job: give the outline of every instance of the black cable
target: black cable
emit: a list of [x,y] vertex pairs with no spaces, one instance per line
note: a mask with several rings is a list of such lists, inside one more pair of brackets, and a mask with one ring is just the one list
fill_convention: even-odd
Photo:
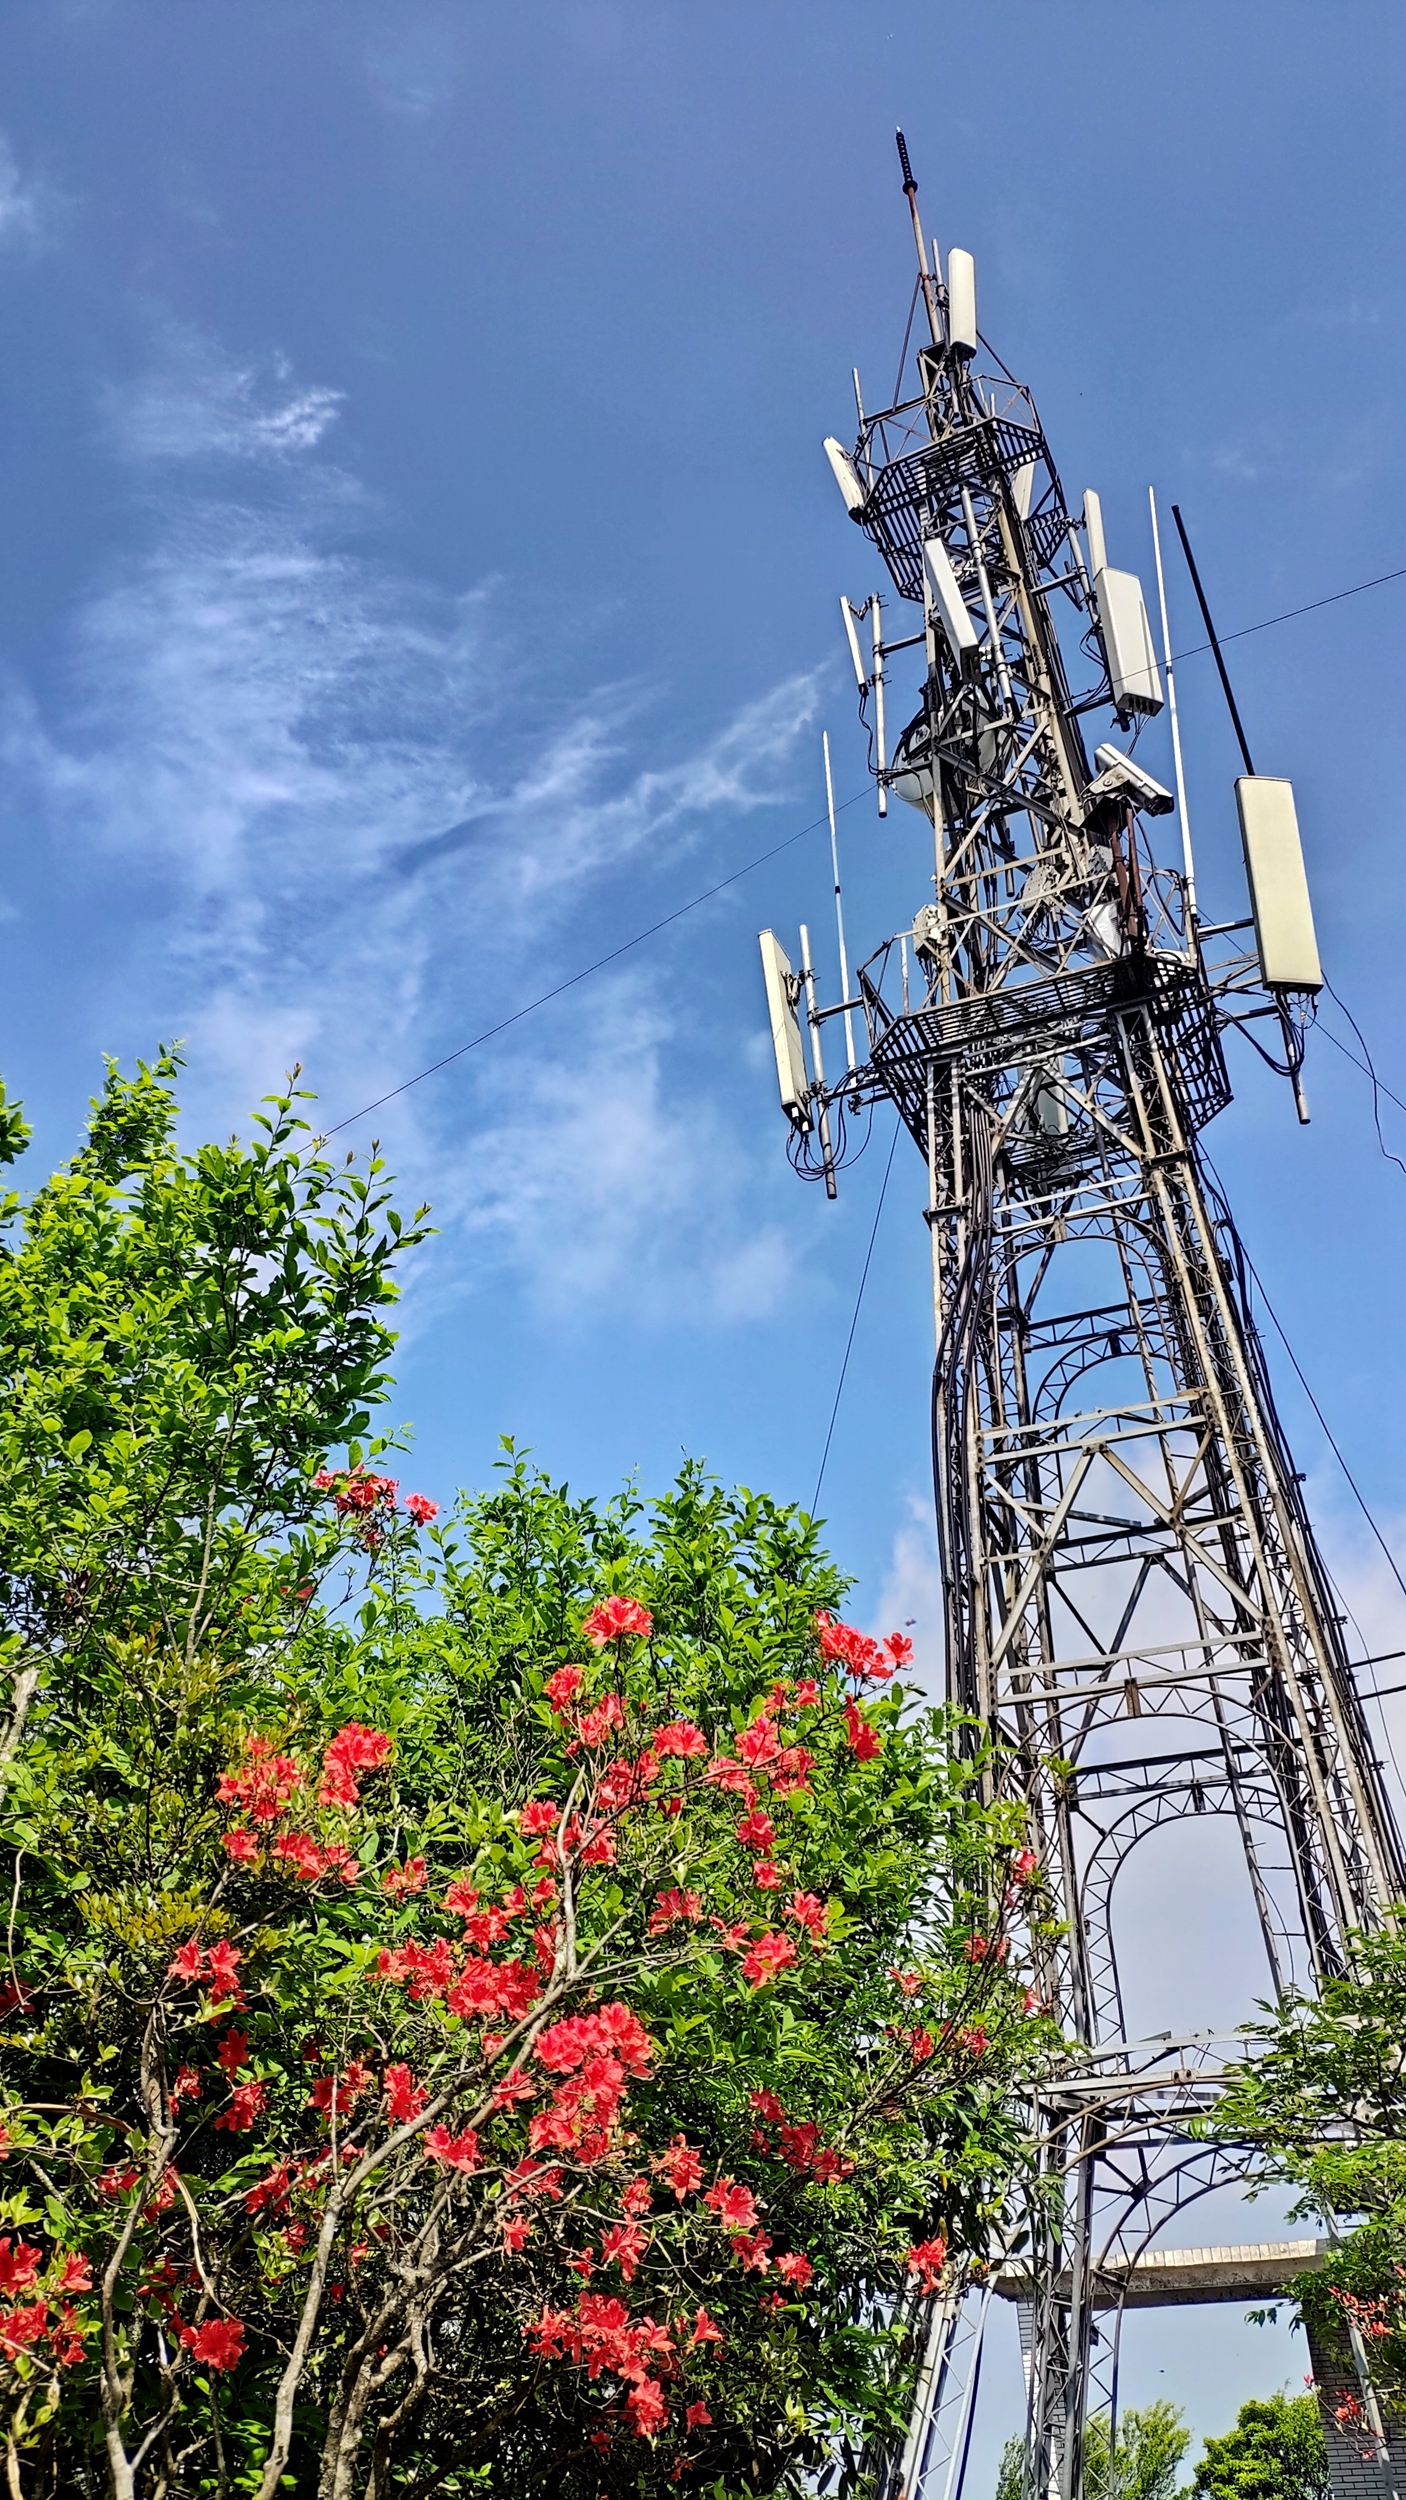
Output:
[[1398,1169],[1406,1176],[1406,1162],[1386,1147],[1380,1122],[1380,1097],[1384,1090],[1377,1077],[1368,1045],[1354,1017],[1330,982],[1325,980],[1325,986],[1339,1008],[1347,1018],[1363,1051],[1368,1076],[1372,1085],[1374,1122],[1380,1150],[1383,1156],[1397,1165]]
[[1247,775],[1254,778],[1254,766],[1209,607],[1179,507],[1174,503],[1171,509],[1219,674]]
[[[828,827],[828,817],[818,818],[589,964],[450,1053],[322,1132],[327,1139],[494,1038],[643,943],[815,831]],[[860,792],[839,803],[836,813],[843,812],[868,793]]]
[[857,1327],[899,1135],[901,1123],[896,1120],[879,1193],[834,1398],[811,1506],[813,1513],[818,1503]]
[[[828,821],[819,818],[663,918],[493,1026],[321,1133],[328,1138],[487,1042],[641,944]],[[1406,576],[1405,566],[1219,637],[1224,642],[1240,639]],[[1215,648],[1212,642],[1171,655],[1173,664]],[[857,803],[863,792],[840,803],[838,813]]]
[[[1331,1031],[1326,1025],[1320,1023],[1316,1028],[1321,1037],[1329,1042],[1355,1067],[1370,1078],[1374,1073],[1373,1069],[1349,1050]],[[1401,1110],[1406,1111],[1406,1102],[1381,1080],[1376,1078],[1378,1091]]]
[[[1303,1390],[1360,1509],[1402,1594],[1406,1598],[1406,1581],[1374,1518],[1300,1365],[1298,1359],[1243,1242],[1237,1234],[1236,1243],[1238,1253],[1251,1277]],[[1224,1190],[1207,1155],[1205,1161],[1215,1180],[1217,1191],[1224,1206]]]

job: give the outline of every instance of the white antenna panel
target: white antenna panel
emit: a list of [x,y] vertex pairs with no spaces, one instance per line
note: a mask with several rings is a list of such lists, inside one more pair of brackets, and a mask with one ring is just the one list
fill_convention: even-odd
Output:
[[799,1131],[810,1131],[812,1122],[807,1100],[809,1089],[797,1005],[797,986],[793,968],[771,929],[758,936],[781,1103],[788,1118]]
[[1163,707],[1162,686],[1141,586],[1137,576],[1104,566],[1094,571],[1092,587],[1108,659],[1114,705],[1120,714],[1136,712],[1154,717]]
[[1316,992],[1323,984],[1292,785],[1286,778],[1259,776],[1237,778],[1235,790],[1262,977],[1268,987]]
[[1107,561],[1100,497],[1095,490],[1085,489],[1083,501],[1083,517],[1089,556],[1089,569],[1092,576],[1105,569]]
[[1015,471],[1011,481],[1013,498],[1018,515],[1022,521],[1028,520],[1031,508],[1038,464],[1032,459],[1025,462]]
[[835,437],[826,437],[823,446],[848,511],[853,515],[858,512],[866,500],[866,490],[842,444]]
[[954,656],[960,660],[964,653],[975,650],[979,639],[964,601],[946,548],[940,538],[932,537],[924,542],[924,572],[931,603],[939,618]]
[[947,267],[948,319],[949,347],[974,355],[978,345],[975,270],[973,255],[955,246],[949,251]]

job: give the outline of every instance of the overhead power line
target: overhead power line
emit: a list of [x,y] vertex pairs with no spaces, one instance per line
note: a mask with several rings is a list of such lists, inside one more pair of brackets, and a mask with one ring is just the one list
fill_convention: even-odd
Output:
[[[828,817],[819,817],[774,845],[503,1018],[322,1132],[325,1138],[333,1136],[489,1042],[667,929],[714,897],[828,823]],[[1221,642],[1238,640],[1406,577],[1405,566],[1221,636]],[[1212,649],[1209,641],[1172,655],[1173,664]],[[844,812],[868,792],[858,792],[839,803],[837,812]]]

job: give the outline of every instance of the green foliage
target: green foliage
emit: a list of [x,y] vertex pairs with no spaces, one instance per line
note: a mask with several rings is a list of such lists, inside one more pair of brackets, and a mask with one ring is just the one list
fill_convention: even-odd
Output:
[[1279,2392],[1265,2400],[1249,2401],[1240,2408],[1235,2428],[1221,2438],[1207,2438],[1194,2475],[1193,2491],[1209,2500],[1328,2500],[1329,2487],[1325,2439],[1316,2398],[1311,2393],[1292,2399]]
[[0,1590],[15,1694],[0,1831],[10,1915],[0,2005],[0,2407],[25,2491],[131,2500],[293,2489],[327,2500],[486,2489],[503,2496],[802,2490],[827,2442],[848,2456],[905,2418],[916,2359],[911,2289],[983,2258],[1023,2156],[1011,2093],[1051,2041],[1007,1948],[1040,1888],[1012,1810],[983,1805],[981,1753],[898,1687],[875,1645],[825,1630],[844,1589],[806,1517],[687,1469],[660,1502],[575,1500],[510,1451],[498,1484],[432,1529],[359,1444],[384,1387],[394,1257],[422,1233],[390,1210],[378,1168],[332,1167],[282,1100],[251,1147],[176,1151],[169,1055],[128,1083],[111,1074],[82,1154],[15,1217],[0,1267]]
[[1298,2277],[1289,2288],[1303,2315],[1338,2343],[1349,2320],[1360,2331],[1376,2384],[1394,2402],[1406,2395],[1406,1998],[1406,1938],[1398,1928],[1352,1939],[1353,1967],[1347,1976],[1325,1979],[1315,1995],[1293,1994],[1258,2034],[1264,2044],[1223,2097],[1215,2121],[1223,2132],[1262,2147],[1266,2174],[1294,2183],[1305,2192],[1297,2213],[1314,2216],[1335,2241],[1322,2268]]
[[[1091,2416],[1085,2428],[1083,2500],[1172,2500],[1178,2471],[1192,2436],[1174,2406],[1162,2399],[1143,2409],[1130,2408],[1119,2416],[1116,2445],[1110,2454],[1109,2417],[1105,2414]],[[996,2500],[1021,2500],[1024,2442],[1017,2436],[1005,2444],[998,2476]]]

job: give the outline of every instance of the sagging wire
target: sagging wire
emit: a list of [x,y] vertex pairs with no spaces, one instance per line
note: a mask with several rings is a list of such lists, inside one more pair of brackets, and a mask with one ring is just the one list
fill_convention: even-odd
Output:
[[[1377,1076],[1368,1045],[1352,1013],[1330,982],[1325,980],[1326,989],[1348,1021],[1364,1053],[1365,1071],[1372,1085],[1374,1125],[1380,1150],[1384,1158],[1394,1163],[1406,1178],[1406,1161],[1386,1147],[1380,1120],[1380,1098],[1385,1089]],[[1391,1094],[1390,1098],[1395,1102],[1398,1098]]]
[[[1213,1180],[1221,1220],[1231,1245],[1237,1272],[1248,1275],[1254,1285],[1335,1458],[1402,1595],[1406,1599],[1406,1581],[1390,1549],[1313,1392],[1265,1288],[1230,1214],[1218,1173],[1203,1149],[1203,1161]],[[1272,1394],[1266,1383],[1266,1393],[1271,1420],[1276,1433],[1283,1439],[1282,1426]],[[1249,1300],[1242,1283],[1241,1296],[1248,1317]]]
[[811,1505],[812,1514],[816,1510],[827,1464],[853,1346],[902,1123],[896,1118],[874,1215],[841,1364]]

